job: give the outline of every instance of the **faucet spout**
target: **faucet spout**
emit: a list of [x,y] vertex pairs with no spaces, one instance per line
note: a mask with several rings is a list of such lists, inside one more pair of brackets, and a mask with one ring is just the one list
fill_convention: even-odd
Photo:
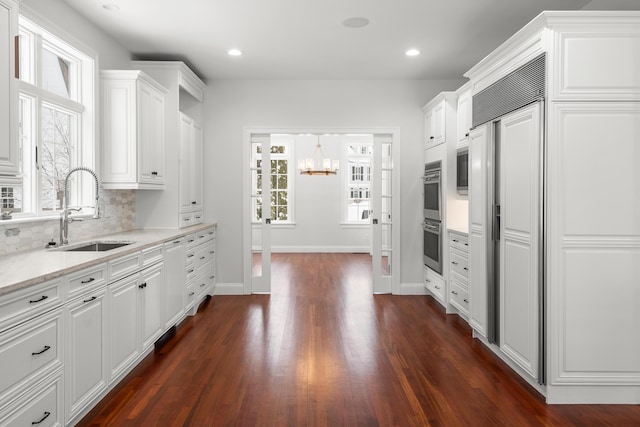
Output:
[[68,225],[70,221],[69,214],[70,211],[80,211],[81,207],[77,209],[68,207],[68,182],[69,178],[74,172],[83,171],[90,173],[95,181],[95,196],[94,219],[99,219],[99,213],[98,203],[99,197],[99,181],[95,172],[87,167],[81,166],[72,169],[68,172],[64,180],[63,205],[60,218],[60,245],[68,244]]

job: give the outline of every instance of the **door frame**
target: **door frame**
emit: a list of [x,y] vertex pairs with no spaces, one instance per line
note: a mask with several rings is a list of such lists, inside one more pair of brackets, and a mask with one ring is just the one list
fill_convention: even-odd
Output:
[[251,197],[251,173],[249,160],[251,145],[251,135],[256,134],[352,134],[386,134],[392,136],[392,157],[393,161],[392,178],[392,212],[394,212],[392,231],[392,249],[391,294],[400,294],[400,236],[401,222],[400,205],[401,135],[399,127],[282,127],[256,126],[244,126],[243,131],[242,169],[243,179],[243,275],[244,280],[243,289],[245,295],[252,294],[251,280],[252,274],[252,228],[250,195]]

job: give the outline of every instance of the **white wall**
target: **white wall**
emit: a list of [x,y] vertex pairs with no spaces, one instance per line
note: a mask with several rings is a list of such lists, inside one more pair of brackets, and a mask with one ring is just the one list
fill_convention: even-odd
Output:
[[129,51],[119,44],[71,8],[63,0],[20,0],[20,11],[33,11],[42,19],[57,28],[46,27],[55,34],[60,36],[69,35],[73,38],[72,43],[84,45],[99,54],[99,69],[131,69],[130,60],[131,56]]
[[401,131],[402,154],[401,159],[401,252],[400,279],[402,283],[422,283],[421,213],[421,176],[423,171],[422,146],[423,123],[421,107],[442,90],[455,90],[464,83],[460,80],[424,81],[313,81],[227,80],[209,82],[204,103],[205,141],[205,219],[218,221],[218,282],[225,284],[235,284],[243,282],[242,249],[242,219],[243,127],[248,126],[311,128],[338,127],[346,128],[381,127],[399,127]]

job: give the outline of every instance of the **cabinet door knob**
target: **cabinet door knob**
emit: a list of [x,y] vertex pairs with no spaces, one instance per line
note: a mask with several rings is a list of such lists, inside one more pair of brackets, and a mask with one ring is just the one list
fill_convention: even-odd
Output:
[[191,203],[192,205],[196,205],[198,203],[196,201],[192,201]]
[[431,135],[430,140],[432,140],[436,137],[432,136]]

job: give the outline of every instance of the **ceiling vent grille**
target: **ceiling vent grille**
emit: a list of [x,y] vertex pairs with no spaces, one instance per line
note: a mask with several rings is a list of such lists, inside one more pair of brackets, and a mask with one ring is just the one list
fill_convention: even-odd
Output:
[[545,70],[546,56],[543,54],[504,77],[482,91],[473,96],[472,117],[473,127],[481,125],[536,101],[544,97],[545,91]]

